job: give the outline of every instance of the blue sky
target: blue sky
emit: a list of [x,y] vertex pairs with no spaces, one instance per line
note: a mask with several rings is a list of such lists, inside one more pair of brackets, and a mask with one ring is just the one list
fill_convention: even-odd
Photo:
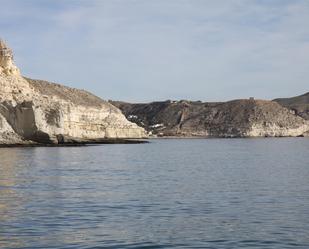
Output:
[[8,42],[15,52],[15,62],[25,76],[61,83],[69,86],[88,90],[105,99],[139,102],[170,99],[186,99],[208,101],[221,101],[252,96],[264,99],[297,95],[309,91],[309,0],[132,0],[17,0],[0,0],[1,7],[0,24],[0,36]]

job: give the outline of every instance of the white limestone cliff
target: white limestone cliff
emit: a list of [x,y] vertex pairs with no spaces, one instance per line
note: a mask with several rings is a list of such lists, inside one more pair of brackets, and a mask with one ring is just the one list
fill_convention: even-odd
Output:
[[1,39],[0,44],[0,144],[26,144],[35,142],[44,143],[88,142],[106,139],[139,138],[147,137],[144,129],[128,121],[119,109],[105,101],[85,91],[71,88],[56,84],[44,81],[34,80],[22,77],[18,68],[14,64],[12,51]]
[[0,41],[0,73],[2,73],[6,75],[18,75],[20,74],[19,70],[15,65],[13,59],[13,53],[12,51],[1,38]]

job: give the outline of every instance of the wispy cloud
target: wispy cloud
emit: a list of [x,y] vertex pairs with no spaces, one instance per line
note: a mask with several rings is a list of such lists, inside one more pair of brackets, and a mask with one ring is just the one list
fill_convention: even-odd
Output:
[[309,69],[309,2],[305,0],[284,1],[270,0],[223,0],[219,1],[185,0],[146,1],[140,0],[80,1],[76,0],[58,1],[8,1],[0,1],[5,8],[0,18],[1,36],[8,40],[15,50],[17,63],[26,75],[65,83],[71,86],[87,89],[106,99],[110,98],[133,101],[145,101],[161,99],[181,99],[222,100],[252,96],[263,98],[271,98],[281,96],[288,96],[308,91]]

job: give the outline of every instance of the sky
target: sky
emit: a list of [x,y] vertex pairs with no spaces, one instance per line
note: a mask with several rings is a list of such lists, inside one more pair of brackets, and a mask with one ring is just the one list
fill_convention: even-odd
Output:
[[303,0],[82,0],[0,0],[0,37],[4,39],[14,51],[15,62],[25,76],[64,84],[68,86],[87,90],[105,99],[139,102],[185,99],[207,101],[224,101],[233,99],[253,97],[261,99],[269,99],[299,95],[309,91],[309,0]]

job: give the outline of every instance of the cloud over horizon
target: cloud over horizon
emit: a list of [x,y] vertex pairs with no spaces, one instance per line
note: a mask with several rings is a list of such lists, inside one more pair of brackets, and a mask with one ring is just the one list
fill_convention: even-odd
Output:
[[15,52],[15,60],[24,75],[58,82],[74,87],[86,89],[105,99],[111,99],[137,102],[170,99],[187,99],[209,101],[217,101],[251,97],[269,99],[297,95],[308,91],[309,67],[309,1],[303,0],[288,1],[284,0],[223,0],[215,1],[163,0],[153,1],[131,0],[100,1],[96,0],[82,1],[78,0],[56,1],[49,0],[45,1],[33,0],[26,1],[8,0],[0,0],[3,7],[0,19],[0,36],[6,40]]

